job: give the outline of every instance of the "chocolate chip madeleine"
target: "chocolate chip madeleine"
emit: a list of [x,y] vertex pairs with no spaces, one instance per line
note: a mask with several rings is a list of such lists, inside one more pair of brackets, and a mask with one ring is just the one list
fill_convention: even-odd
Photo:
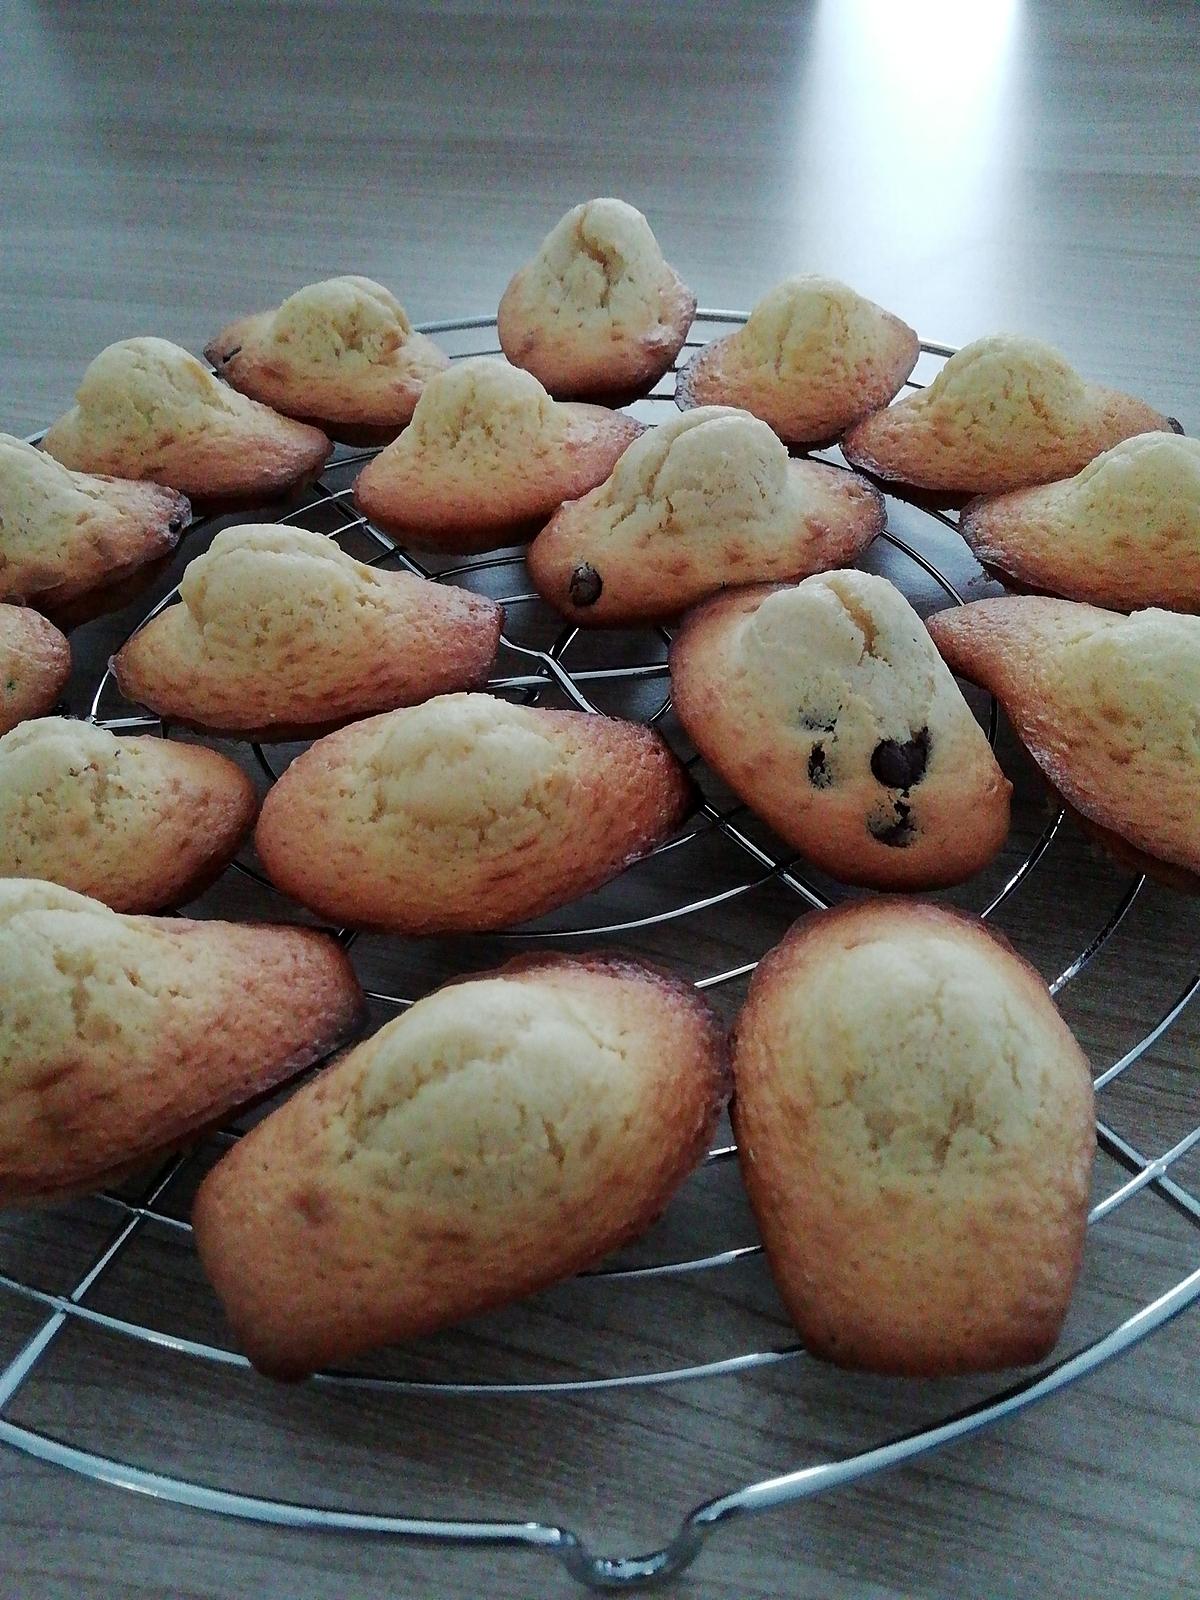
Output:
[[1008,832],[1010,790],[984,735],[908,602],[887,580],[855,570],[813,576],[795,587],[758,587],[720,595],[688,615],[671,648],[671,679],[677,713],[702,756],[765,821],[816,865],[845,882],[888,888],[945,885],[961,881],[984,866],[1001,847]]
[[565,503],[531,545],[525,560],[537,589],[558,611],[582,626],[604,626],[669,617],[724,587],[806,575],[851,561],[881,531],[885,520],[882,498],[861,477],[825,464],[791,458],[768,426],[744,411],[704,406],[650,429],[626,449],[606,482],[581,499]]

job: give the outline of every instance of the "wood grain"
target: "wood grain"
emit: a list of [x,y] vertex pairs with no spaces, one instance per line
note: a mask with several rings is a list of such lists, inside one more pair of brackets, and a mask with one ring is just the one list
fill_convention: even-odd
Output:
[[[1049,337],[1090,377],[1132,389],[1196,430],[1200,423],[1195,255],[1200,141],[1194,5],[877,3],[521,5],[142,3],[87,7],[56,0],[6,0],[0,56],[0,425],[20,434],[62,411],[87,360],[112,338],[153,331],[197,349],[226,322],[331,271],[364,271],[391,285],[416,319],[492,311],[509,276],[565,207],[594,193],[619,193],[642,207],[702,304],[746,306],[785,272],[831,271],[894,309],[929,337],[955,343],[1005,327]],[[523,1403],[351,1397],[276,1388],[90,1330],[69,1329],[7,1414],[95,1449],[233,1487],[381,1510],[562,1518],[611,1555],[657,1545],[695,1501],[741,1482],[878,1441],[986,1393],[988,1386],[855,1380],[801,1361],[711,1383]],[[1194,1314],[1051,1403],[965,1445],[857,1488],[719,1531],[676,1594],[694,1597],[832,1596],[1148,1597],[1200,1594],[1200,1395]],[[259,1528],[173,1509],[0,1453],[0,1591],[27,1600],[464,1597],[569,1593],[568,1580],[535,1555],[491,1556]],[[761,1262],[663,1285],[574,1284],[383,1363],[414,1375],[582,1374],[670,1364],[788,1338]],[[1064,994],[1064,1010],[1099,1066],[1122,1053],[1195,967],[1200,934],[1195,905],[1153,888],[1137,900],[1116,943]],[[1149,1194],[1121,1209],[1094,1241],[1069,1332],[1072,1343],[1104,1330],[1200,1261],[1196,1231]],[[1128,881],[1066,830],[1049,863],[999,920],[1047,976],[1060,970]],[[88,1300],[96,1308],[218,1343],[226,1332],[175,1233],[148,1230]],[[1102,1102],[1108,1120],[1147,1151],[1162,1151],[1197,1121],[1196,1020],[1184,1019]],[[99,1200],[44,1217],[0,1219],[0,1270],[57,1291],[74,1283],[118,1221]],[[785,890],[768,885],[677,940],[669,930],[629,941],[698,975],[749,958],[784,929],[797,908]],[[640,1252],[744,1242],[749,1225],[731,1166],[694,1182]],[[374,982],[423,984],[510,953],[503,941],[363,942],[362,968]],[[1009,743],[1002,759],[1019,781],[1017,848],[1044,820],[1027,766]],[[138,606],[77,633],[86,657],[76,694]],[[26,1301],[2,1295],[0,1363],[41,1321]],[[728,881],[728,858],[716,852],[695,866],[697,890]],[[604,909],[628,916],[646,890],[627,883],[605,891]],[[280,913],[249,888],[219,906],[249,917]],[[169,1201],[183,1215],[200,1160],[178,1179]],[[1102,1160],[1101,1193],[1123,1176]]]

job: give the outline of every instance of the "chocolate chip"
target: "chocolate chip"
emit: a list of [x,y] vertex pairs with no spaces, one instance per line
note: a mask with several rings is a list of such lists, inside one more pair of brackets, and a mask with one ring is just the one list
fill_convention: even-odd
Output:
[[1166,420],[1171,431],[1179,435],[1184,435],[1185,431],[1181,422],[1176,417],[1168,416]]
[[599,573],[588,562],[574,568],[569,583],[569,597],[572,604],[581,608],[593,605],[600,597],[603,586]]
[[904,848],[911,844],[916,834],[916,828],[911,819],[911,808],[904,801],[896,801],[894,807],[894,816],[887,813],[876,813],[868,818],[868,830],[877,841],[886,846]]
[[809,781],[815,788],[822,789],[830,787],[833,782],[833,775],[828,763],[824,747],[818,743],[813,746],[808,759],[807,773]]
[[877,744],[871,758],[871,770],[878,782],[887,787],[906,791],[920,782],[925,774],[929,751],[930,739],[928,728],[923,728],[907,741],[884,740]]
[[822,717],[818,714],[801,710],[799,714],[799,722],[801,727],[808,731],[832,733],[836,726],[836,713],[831,716]]

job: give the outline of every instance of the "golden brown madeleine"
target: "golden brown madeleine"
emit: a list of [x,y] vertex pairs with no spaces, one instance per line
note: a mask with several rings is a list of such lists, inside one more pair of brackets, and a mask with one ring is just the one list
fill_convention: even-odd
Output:
[[672,616],[722,587],[803,576],[853,560],[882,529],[885,518],[882,498],[863,478],[826,464],[792,459],[768,426],[745,412],[719,406],[692,410],[646,432],[624,452],[607,481],[581,499],[564,504],[530,546],[526,563],[538,591],[565,616],[581,625],[604,626]]
[[666,261],[644,214],[617,198],[598,198],[572,208],[551,230],[535,255],[511,280],[500,302],[497,323],[500,344],[510,362],[529,371],[557,398],[596,399],[644,392],[671,366],[684,342],[696,308],[696,298]]
[[150,912],[173,907],[194,896],[227,866],[252,824],[257,808],[257,794],[249,778],[234,762],[210,749],[147,736],[119,737],[87,722],[52,717],[26,722],[0,739],[0,877],[45,879],[100,900],[120,912]]
[[595,889],[673,832],[694,804],[693,784],[656,732],[637,724],[585,713],[522,707],[485,695],[442,696],[419,707],[368,719],[319,741],[293,763],[267,796],[256,832],[257,851],[272,882],[302,903],[339,922],[417,934],[494,929],[531,919]]
[[[1200,697],[1200,619],[1151,608],[1126,616],[1074,602],[1042,597],[1007,597],[980,601],[928,618],[929,631],[951,669],[992,690],[1045,776],[1085,823],[1132,846],[1141,869],[1157,874],[1159,865],[1200,874],[1200,734],[1196,724]],[[1179,874],[1167,872],[1164,881],[1183,887]]]
[[1034,969],[972,917],[918,901],[884,898],[805,917],[759,965],[734,1033],[735,1125],[741,1167],[779,1292],[809,1351],[842,1367],[925,1377],[993,1369],[1042,1360],[1058,1339],[1082,1258],[1095,1138],[1092,1083],[1086,1059]]
[[67,640],[62,633],[38,613],[22,607],[0,603],[0,736],[28,718],[41,716],[52,708],[65,687],[71,672],[71,651]]
[[356,561],[323,535],[279,523],[222,528],[206,553],[190,563],[179,586],[181,604],[167,608],[134,634],[114,659],[113,668],[123,694],[166,717],[206,729],[277,741],[320,733],[358,716],[417,702],[442,692],[485,684],[497,649],[503,613],[492,600],[401,572],[388,572]]
[[427,382],[406,431],[365,467],[354,486],[357,506],[372,521],[400,539],[422,547],[469,554],[531,539],[564,500],[576,498],[607,478],[621,453],[643,430],[632,418],[597,406],[555,403],[531,374],[492,358],[472,358],[455,364]]
[[691,984],[623,957],[522,957],[495,972],[454,983],[423,999],[342,1058],[254,1129],[209,1174],[197,1194],[193,1216],[198,1251],[243,1349],[260,1371],[291,1380],[372,1347],[421,1335],[535,1291],[591,1265],[650,1225],[706,1149],[728,1087],[722,1029]]
[[1139,399],[1083,380],[1057,351],[1039,341],[1015,335],[994,335],[974,342],[952,355],[929,386],[866,418],[847,433],[841,447],[850,463],[882,479],[937,492],[961,495],[991,494],[1042,483],[1074,473],[1095,456],[1133,434],[1169,428],[1169,420]]
[[836,280],[817,276],[794,277],[777,285],[758,302],[744,326],[700,349],[679,376],[675,397],[681,409],[711,405],[740,406],[768,423],[784,442],[800,445],[831,441],[852,424],[892,399],[914,368],[920,349],[917,334],[896,316]]
[[222,1116],[324,1056],[352,1032],[361,1017],[362,993],[343,952],[331,938],[306,929],[127,916],[53,883],[5,879],[0,891],[0,1205],[30,1204],[97,1187],[140,1161],[175,1147]]
[[1097,457],[1072,479],[971,501],[962,512],[959,529],[980,561],[1028,587],[1118,610],[1156,605],[1191,613],[1200,612],[1200,441],[1166,431],[1133,436]]
[[205,502],[223,503],[271,497],[315,477],[330,453],[329,441],[320,430],[281,415],[222,383],[197,359],[178,346],[156,337],[136,337],[110,345],[91,362],[76,393],[76,405],[54,423],[43,439],[42,448],[68,468],[89,473],[109,473],[129,479],[152,479]]
[[311,422],[334,439],[353,444],[382,444],[393,438],[410,418],[425,381],[448,364],[448,358],[432,340],[414,330],[404,309],[387,289],[368,278],[346,274],[309,285],[290,295],[276,310],[245,316],[222,331],[204,351],[221,377],[236,389],[286,415]]
[[765,586],[722,594],[688,616],[671,649],[671,678],[676,711],[700,753],[750,807],[808,859],[842,881],[882,888],[933,887],[962,881],[989,862],[1008,836],[1010,789],[980,728],[910,605],[889,581],[847,570],[813,577],[794,587]]
[[0,598],[56,606],[118,580],[173,549],[190,518],[190,504],[184,496],[161,485],[72,472],[33,445],[0,432]]

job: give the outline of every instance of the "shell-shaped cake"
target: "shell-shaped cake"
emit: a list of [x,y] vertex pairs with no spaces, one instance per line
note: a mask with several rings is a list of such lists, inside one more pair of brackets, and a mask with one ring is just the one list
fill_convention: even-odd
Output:
[[664,257],[644,214],[620,199],[598,198],[572,208],[551,230],[532,259],[515,274],[501,299],[497,321],[500,344],[510,362],[533,373],[551,394],[561,398],[603,399],[643,392],[670,368],[684,341],[696,310],[696,299]]
[[555,402],[532,374],[498,360],[480,357],[458,362],[426,383],[408,428],[365,467],[354,487],[359,510],[400,540],[422,547],[469,554],[525,541],[536,533],[564,500],[580,497],[607,477],[626,446],[643,431],[629,416],[593,405]]
[[1134,434],[1170,428],[1169,420],[1140,399],[1084,380],[1056,350],[1036,340],[1014,335],[993,335],[966,346],[952,355],[929,385],[858,423],[842,441],[842,450],[851,464],[881,479],[947,495],[991,494],[1047,482],[1076,472],[1098,454]]
[[959,529],[980,561],[1029,588],[1121,611],[1155,605],[1191,613],[1200,612],[1200,440],[1165,431],[1134,435],[1100,455],[1073,478],[969,502],[960,517]]
[[231,1149],[200,1186],[193,1215],[198,1251],[243,1348],[261,1371],[291,1380],[376,1345],[415,1337],[547,1286],[594,1263],[648,1226],[704,1152],[727,1091],[723,1034],[692,985],[624,958],[546,956],[521,959],[491,973],[450,984],[421,1000],[306,1086]]
[[36,1204],[112,1182],[141,1163],[171,1150],[231,1111],[324,1056],[358,1026],[362,995],[346,957],[332,938],[306,929],[121,915],[93,900],[48,882],[0,880],[0,1178],[0,1205]]
[[845,1367],[918,1377],[989,1370],[1041,1360],[1057,1341],[1082,1259],[1095,1140],[1092,1082],[1087,1062],[1037,972],[975,918],[917,901],[882,899],[807,917],[759,964],[734,1032],[735,1123],[741,1167],[777,1286],[809,1352]]
[[914,368],[920,349],[917,335],[905,322],[839,281],[819,276],[792,277],[775,286],[757,303],[744,326],[700,349],[680,375],[675,398],[681,408],[722,404],[742,408],[767,422],[784,442],[799,445],[826,442],[892,399]]
[[273,310],[244,316],[224,329],[204,351],[220,377],[236,389],[286,415],[310,422],[334,439],[353,444],[382,444],[392,439],[409,420],[426,380],[446,367],[449,360],[434,341],[414,330],[404,309],[387,288],[364,276],[343,275],[304,286]]
[[296,760],[270,791],[259,820],[255,845],[273,883],[323,916],[341,923],[420,934],[500,928],[535,917],[597,888],[673,832],[692,807],[695,793],[685,771],[656,733],[640,725],[592,714],[517,706],[487,695],[453,695],[355,724],[318,742]]
[[190,502],[180,493],[154,483],[72,472],[48,454],[13,436],[0,433],[0,599],[56,606],[117,581],[174,548],[190,518]]
[[319,429],[283,416],[223,383],[189,352],[159,337],[133,337],[108,346],[90,363],[76,392],[76,405],[50,427],[41,446],[65,466],[77,471],[156,481],[204,502],[217,504],[271,498],[314,478],[330,454],[329,440]]
[[54,706],[70,677],[72,664],[70,646],[65,636],[40,614],[21,606],[0,604],[0,735],[7,733],[25,719],[42,716]]
[[176,906],[193,897],[226,867],[249,830],[257,809],[257,794],[249,778],[233,761],[208,748],[145,736],[119,736],[89,723],[51,716],[23,723],[0,739],[0,878],[36,878],[60,884],[124,912],[150,912]]
[[844,882],[887,888],[940,886],[961,881],[988,863],[1008,835],[1010,791],[982,731],[912,608],[892,583],[870,574],[847,570],[813,577],[794,587],[760,587],[723,594],[688,615],[671,648],[671,677],[676,711],[700,753],[749,806],[810,861]]
[[584,626],[604,626],[669,617],[724,587],[802,577],[851,562],[882,529],[886,517],[879,493],[857,475],[820,463],[792,458],[769,427],[743,410],[705,406],[682,414],[648,431],[628,447],[605,482],[580,499],[564,504],[530,546],[526,563],[538,591],[563,615]]
[[274,740],[316,735],[353,718],[485,683],[497,650],[502,614],[495,602],[464,590],[358,562],[322,534],[281,524],[251,524],[221,529],[206,552],[188,565],[179,587],[180,603],[161,612],[131,637],[113,661],[121,692],[167,718],[215,731]]
[[952,670],[989,689],[1002,704],[1014,728],[1054,789],[1117,858],[1183,889],[1200,890],[1200,630],[1200,618],[1151,608],[1127,616],[1067,600],[1024,596],[983,600],[929,618],[927,627]]

